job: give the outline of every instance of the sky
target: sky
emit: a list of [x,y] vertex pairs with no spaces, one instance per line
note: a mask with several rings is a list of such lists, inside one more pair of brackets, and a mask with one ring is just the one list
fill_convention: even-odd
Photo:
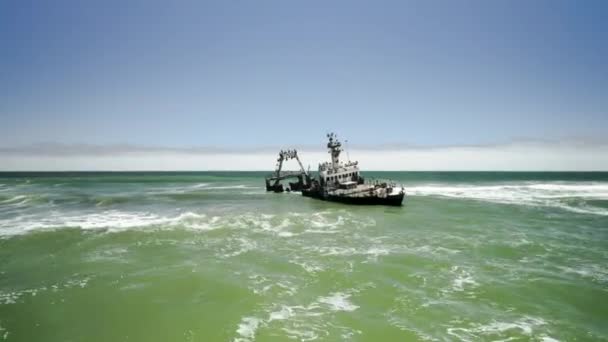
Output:
[[[328,157],[320,152],[327,132],[334,131],[349,142],[353,157],[369,163],[364,169],[421,169],[608,170],[608,28],[608,1],[585,1],[317,1],[45,1],[7,0],[0,2],[0,170],[51,169],[167,169],[167,159],[178,169],[271,169],[274,165],[273,151],[294,145],[310,151],[311,165]],[[453,160],[457,150],[463,158]],[[260,157],[269,158],[267,168]]]

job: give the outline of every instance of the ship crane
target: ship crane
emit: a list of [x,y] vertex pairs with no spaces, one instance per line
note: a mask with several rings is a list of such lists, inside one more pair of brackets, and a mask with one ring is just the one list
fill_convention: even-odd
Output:
[[[293,183],[289,183],[290,187],[288,190],[300,190],[311,183],[309,174],[304,167],[298,156],[297,150],[293,149],[294,150],[280,150],[274,172],[266,178],[266,187],[267,191],[281,192],[284,190],[282,184],[279,184],[281,180],[289,178],[297,178],[299,182]],[[300,167],[300,171],[282,171],[283,163],[294,158]]]

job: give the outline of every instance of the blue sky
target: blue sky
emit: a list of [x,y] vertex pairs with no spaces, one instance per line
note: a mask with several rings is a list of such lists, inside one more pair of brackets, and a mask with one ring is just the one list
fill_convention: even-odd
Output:
[[325,132],[332,130],[360,145],[399,144],[421,146],[447,146],[500,144],[525,140],[605,140],[608,124],[608,1],[223,1],[6,1],[0,3],[0,146],[20,146],[39,143],[163,146],[168,147],[213,146],[242,147],[321,143]]

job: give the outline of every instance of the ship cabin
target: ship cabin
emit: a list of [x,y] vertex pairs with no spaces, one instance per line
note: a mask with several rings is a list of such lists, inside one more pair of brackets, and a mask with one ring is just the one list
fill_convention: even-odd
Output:
[[359,182],[360,176],[359,171],[358,162],[349,162],[348,164],[340,163],[334,167],[331,163],[324,163],[319,165],[319,176],[320,182],[323,187],[333,187],[347,189],[356,187]]

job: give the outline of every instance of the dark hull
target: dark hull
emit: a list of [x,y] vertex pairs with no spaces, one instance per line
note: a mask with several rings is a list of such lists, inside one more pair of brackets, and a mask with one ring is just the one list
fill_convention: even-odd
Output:
[[359,197],[337,196],[327,195],[329,196],[322,196],[319,192],[303,190],[302,195],[306,197],[309,197],[327,201],[337,202],[346,204],[359,205],[380,205],[397,206],[401,206],[404,198],[404,194],[401,194],[384,198],[372,196]]

